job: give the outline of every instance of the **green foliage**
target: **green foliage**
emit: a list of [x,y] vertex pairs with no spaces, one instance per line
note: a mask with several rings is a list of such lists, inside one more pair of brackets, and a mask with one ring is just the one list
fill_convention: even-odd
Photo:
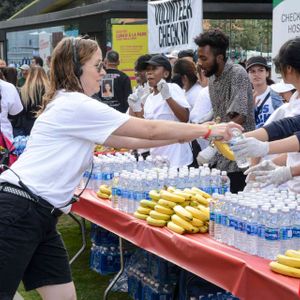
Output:
[[0,21],[3,21],[8,19],[9,18],[24,7],[33,1],[34,0],[1,0],[0,3]]

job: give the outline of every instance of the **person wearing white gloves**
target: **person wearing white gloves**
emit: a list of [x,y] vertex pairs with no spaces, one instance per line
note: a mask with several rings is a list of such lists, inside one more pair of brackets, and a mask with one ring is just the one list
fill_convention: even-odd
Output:
[[151,92],[150,88],[147,82],[146,74],[146,70],[143,65],[146,61],[150,60],[151,56],[150,54],[146,54],[141,56],[136,60],[134,70],[135,68],[135,75],[137,84],[138,84],[133,93],[129,95],[128,99],[129,111],[129,115],[141,118],[143,118],[144,113],[143,111],[143,107],[148,96]]
[[[177,84],[168,82],[171,78],[171,73],[172,71],[171,66],[167,58],[163,55],[153,55],[150,60],[144,63],[148,84],[153,91],[147,98],[144,107],[144,118],[151,120],[170,120],[180,122],[189,122],[189,112],[190,106],[185,96],[184,90],[180,88]],[[166,156],[169,160],[171,167],[181,167],[186,165],[190,165],[193,161],[192,151],[189,143],[177,144],[154,148],[150,150],[151,155],[156,156]]]
[[[286,165],[282,166],[276,164],[277,157],[271,161],[264,161],[246,171],[248,175],[248,181],[253,179],[260,183],[264,186],[272,184],[277,186],[283,183],[287,182],[289,189],[300,193],[300,166],[299,162],[300,126],[300,115],[294,117],[285,118],[267,125],[262,128],[245,134],[246,139],[242,140],[232,147],[232,149],[237,157],[262,157],[269,154],[292,152],[287,155]],[[279,69],[285,82],[294,85],[297,95],[299,95],[300,87],[300,60],[299,56],[300,46],[300,38],[296,38],[286,42],[281,48],[278,55],[275,59],[276,68]]]

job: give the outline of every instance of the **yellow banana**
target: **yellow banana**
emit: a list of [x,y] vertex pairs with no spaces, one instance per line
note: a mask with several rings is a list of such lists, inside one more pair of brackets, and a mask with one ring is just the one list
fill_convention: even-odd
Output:
[[175,202],[176,203],[181,203],[185,201],[185,198],[181,196],[177,195],[174,194],[164,190],[161,190],[160,195],[161,198],[166,200]]
[[174,214],[171,218],[171,219],[176,225],[180,226],[186,230],[188,231],[192,231],[194,227],[192,224],[187,221],[186,221],[180,217],[176,214]]
[[159,199],[158,202],[159,205],[169,208],[172,208],[176,206],[177,204],[175,202],[162,199]]
[[148,216],[149,215],[145,215],[140,213],[136,211],[135,213],[134,211],[134,216],[139,219],[146,220]]
[[194,195],[196,193],[194,192],[190,189],[188,188],[186,188],[182,191],[191,195]]
[[138,212],[145,215],[149,215],[149,214],[151,210],[151,208],[147,208],[140,206],[137,208],[137,212]]
[[99,187],[99,191],[105,194],[110,195],[111,195],[112,191],[111,193],[111,188],[106,185],[102,185]]
[[193,218],[193,220],[191,222],[192,225],[196,227],[200,227],[204,226],[204,222],[202,220],[195,218]]
[[279,254],[278,256],[277,254],[277,262],[284,265],[296,268],[300,268],[300,258],[291,257]]
[[167,191],[172,193],[173,192],[176,190],[175,187],[169,186],[167,189]]
[[207,193],[196,187],[192,187],[192,188],[191,190],[196,193],[201,195],[205,198],[211,198],[210,194]]
[[201,228],[193,226],[190,230],[187,230],[187,232],[192,233],[197,233],[201,230],[199,229]]
[[182,197],[186,200],[191,200],[192,196],[191,194],[183,192],[183,191],[177,189],[177,190],[174,191],[173,194],[178,195]]
[[209,198],[205,198],[205,197],[199,194],[197,194],[193,196],[192,199],[192,200],[196,201],[201,204],[207,206],[209,205]]
[[183,207],[179,205],[176,205],[174,208],[175,213],[183,219],[190,222],[191,221],[193,220],[193,215]]
[[207,233],[208,231],[208,226],[201,226],[199,229],[201,233]]
[[300,269],[292,267],[287,266],[274,261],[272,261],[269,265],[272,271],[282,274],[282,275],[286,275],[292,277],[300,278]]
[[190,206],[194,207],[198,207],[199,203],[200,202],[195,201],[191,201],[190,204]]
[[174,214],[174,210],[170,208],[157,204],[154,208],[155,210],[156,211],[163,214],[170,215]]
[[160,194],[155,190],[151,190],[149,193],[149,197],[153,200],[154,200],[158,201],[160,198]]
[[162,227],[166,225],[166,221],[164,220],[159,220],[155,219],[150,216],[148,216],[146,220],[148,224],[154,226],[158,227]]
[[154,209],[154,207],[156,204],[157,203],[149,200],[147,200],[144,199],[140,201],[140,204],[142,207]]
[[182,203],[179,204],[183,207],[190,205],[190,201],[185,201]]
[[235,158],[233,152],[230,148],[228,144],[220,141],[214,141],[214,144],[217,149],[223,156],[229,160],[234,161],[235,161]]
[[155,211],[156,210],[151,210],[149,214],[153,219],[162,220],[168,221],[170,219],[170,215],[169,215]]
[[100,191],[98,191],[97,194],[98,197],[104,199],[110,199],[111,198],[110,195],[107,194]]
[[207,218],[208,220],[210,216],[210,212],[208,207],[203,207],[203,205],[198,205],[198,209],[207,216]]
[[167,224],[167,226],[170,230],[179,234],[183,234],[185,230],[184,228],[178,225],[171,221],[170,220]]
[[204,222],[208,220],[210,218],[207,215],[198,209],[190,206],[187,206],[185,209],[192,214],[193,217],[198,219]]
[[299,258],[300,260],[300,251],[292,250],[290,249],[286,251],[285,254],[285,255],[290,257]]

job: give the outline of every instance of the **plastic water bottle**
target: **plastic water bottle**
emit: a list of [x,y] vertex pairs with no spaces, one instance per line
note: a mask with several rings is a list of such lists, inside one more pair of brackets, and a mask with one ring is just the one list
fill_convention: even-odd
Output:
[[[232,146],[238,142],[239,141],[245,139],[245,138],[240,130],[236,128],[232,128],[231,133],[232,133],[232,137],[230,141],[230,145]],[[249,167],[249,160],[248,162],[247,158],[238,158],[240,159],[236,159],[237,166],[240,168],[245,168]]]
[[258,223],[257,234],[258,238],[257,245],[257,255],[261,257],[265,257],[266,242],[265,237],[265,225],[269,211],[269,206],[267,205],[263,205],[259,211],[259,215],[258,218],[259,222]]
[[226,171],[222,171],[221,174],[221,188],[219,192],[221,194],[225,194],[226,192],[230,192],[230,178],[228,176]]
[[278,254],[280,251],[279,229],[278,224],[279,224],[278,219],[278,213],[277,209],[273,208],[271,208],[267,216],[265,231],[265,238],[266,242],[265,247],[265,257],[269,259],[275,259]]
[[209,228],[209,234],[213,239],[215,236],[215,207],[217,200],[217,198],[218,194],[213,194],[212,197],[212,199],[209,204],[210,211]]
[[258,225],[258,208],[257,204],[253,203],[251,203],[248,212],[248,221],[246,226],[247,238],[246,242],[247,246],[247,252],[253,255],[257,255],[258,241],[257,231]]
[[292,249],[299,249],[300,247],[300,206],[297,206],[296,210],[294,211],[294,215],[292,219],[293,221],[293,245]]
[[229,223],[227,231],[228,237],[227,236],[227,241],[228,245],[233,246],[235,243],[234,237],[235,235],[235,228],[237,227],[236,210],[237,205],[238,201],[236,197],[233,197],[232,196],[230,209],[228,209],[228,223]]
[[285,253],[285,251],[292,248],[293,227],[292,220],[292,215],[288,207],[283,207],[280,214],[278,219],[280,226],[280,237],[281,249],[280,253]]
[[214,172],[211,174],[210,183],[210,192],[213,193],[218,193],[219,191],[219,189],[218,176],[216,172]]
[[143,198],[143,183],[141,178],[140,177],[136,179],[135,191],[134,196],[134,211],[136,211],[138,207],[140,202]]
[[117,209],[118,208],[118,204],[120,191],[118,185],[119,187],[119,173],[117,172],[118,173],[114,173],[114,177],[112,183],[112,197],[111,201],[112,207]]
[[223,194],[218,196],[218,200],[215,204],[215,209],[214,207],[215,214],[215,218],[214,235],[216,241],[222,242],[222,222],[223,206],[224,202],[224,198]]

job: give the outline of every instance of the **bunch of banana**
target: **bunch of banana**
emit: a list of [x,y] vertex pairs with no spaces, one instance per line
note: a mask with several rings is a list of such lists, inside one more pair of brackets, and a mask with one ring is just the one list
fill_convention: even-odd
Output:
[[151,211],[154,207],[157,204],[153,201],[151,201],[149,200],[144,199],[140,201],[140,206],[136,209],[138,210],[134,212],[134,216],[139,219],[146,220],[149,215]]
[[280,254],[277,256],[277,260],[270,263],[270,267],[272,271],[288,276],[293,277],[300,278],[300,249],[299,251],[293,250],[287,250],[284,255]]
[[181,190],[173,187],[168,187],[166,191],[163,189],[159,191],[155,190],[150,191],[149,194],[151,201],[146,200],[142,200],[138,209],[134,214],[134,216],[140,219],[146,220],[149,225],[160,227],[166,226],[171,230],[177,233],[182,234],[186,232],[189,233],[198,233],[196,232],[204,233],[208,231],[209,209],[208,207],[210,199],[210,195],[197,188]]
[[111,193],[112,195],[111,188],[109,186],[105,185],[101,185],[98,192],[97,191],[97,196],[103,199],[111,199]]

